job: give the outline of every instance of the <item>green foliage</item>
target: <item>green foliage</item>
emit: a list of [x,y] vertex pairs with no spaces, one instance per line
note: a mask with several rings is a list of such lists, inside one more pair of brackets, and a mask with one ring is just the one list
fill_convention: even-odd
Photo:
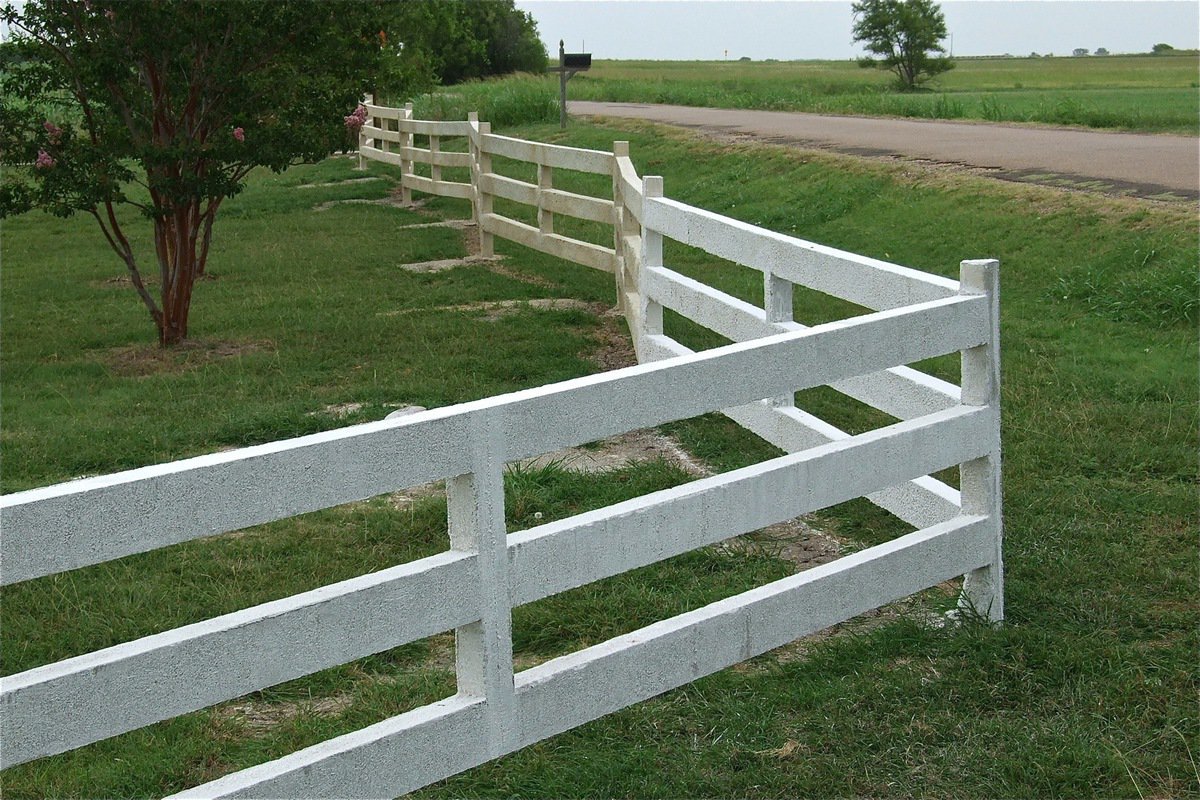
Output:
[[468,0],[411,0],[389,6],[389,30],[396,30],[397,46],[391,53],[398,72],[382,79],[380,86],[383,96],[391,103],[407,98],[413,90],[426,90],[436,84],[450,84],[516,72],[542,72],[547,65],[547,56],[531,14],[515,9],[514,0],[490,0],[486,2],[472,2]]
[[[81,210],[95,217],[111,247],[121,256],[166,345],[185,339],[193,283],[204,272],[215,216],[223,200],[237,194],[250,170],[260,165],[278,171],[297,161],[316,161],[351,141],[342,119],[357,103],[381,64],[382,5],[373,3],[335,5],[304,0],[264,3],[253,0],[210,0],[122,3],[103,0],[31,0],[22,7],[6,6],[2,16],[15,32],[10,63],[0,79],[0,152],[9,169],[0,196],[0,216],[40,208],[63,217]],[[134,206],[153,222],[161,291],[158,301],[146,289],[138,259],[114,209],[121,204]]]
[[952,68],[953,64],[951,58],[929,54],[946,53],[940,42],[947,36],[944,16],[939,7],[930,0],[859,0],[851,6],[856,20],[852,32],[854,41],[864,43],[867,50],[880,58],[865,57],[858,62],[865,67],[879,66],[896,73],[901,90],[911,91],[921,83]]
[[1151,53],[1158,55],[1173,52],[1176,48],[1166,43],[1157,43],[1152,46]]

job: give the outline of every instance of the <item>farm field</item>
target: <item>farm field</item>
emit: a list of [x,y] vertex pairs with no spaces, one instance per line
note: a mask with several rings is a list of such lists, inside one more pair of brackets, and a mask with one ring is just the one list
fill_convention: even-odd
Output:
[[1027,58],[977,58],[956,60],[956,67],[929,84],[924,91],[906,94],[890,91],[891,73],[865,69],[850,61],[743,62],[595,61],[591,70],[573,77],[569,91],[571,99],[652,103],[841,114],[1034,123],[1196,135],[1200,125],[1199,56],[1194,55]]
[[[422,797],[937,796],[1200,796],[1200,774],[1189,743],[1197,740],[1196,474],[1198,294],[1194,212],[1188,207],[1083,195],[782,148],[722,145],[642,124],[602,127],[575,124],[566,135],[549,125],[499,129],[506,134],[600,149],[627,138],[640,173],[664,175],[666,195],[779,231],[952,277],[961,258],[1001,258],[1008,623],[1000,629],[930,627],[926,615],[952,602],[952,590],[934,591],[862,625],[776,651],[428,788]],[[608,276],[498,241],[504,261],[425,273],[403,272],[401,264],[464,256],[468,246],[456,229],[402,227],[469,215],[465,202],[434,199],[418,210],[340,200],[387,200],[396,174],[380,165],[355,173],[350,159],[337,158],[277,175],[261,174],[221,212],[208,280],[197,289],[191,348],[159,354],[144,311],[89,220],[29,216],[5,221],[0,298],[3,331],[3,487],[5,492],[380,418],[399,405],[439,406],[595,372],[598,354],[622,329],[606,312],[614,297]],[[5,674],[437,552],[446,547],[445,501],[432,494],[381,498],[7,588],[0,595],[0,663]],[[453,669],[446,636],[433,638],[0,774],[6,797],[161,795],[297,749],[453,693]],[[794,567],[769,545],[707,549],[522,608],[514,617],[516,658],[527,666],[786,574]],[[507,511],[512,531],[691,479],[672,463],[653,461],[583,477],[554,465],[513,470],[507,478]],[[666,427],[693,455],[718,471],[772,456],[765,444],[715,417]],[[904,529],[861,501],[826,510],[812,521],[849,550],[891,538]],[[761,279],[681,248],[667,248],[668,265],[748,300],[761,301]],[[820,389],[799,395],[798,404],[851,430],[866,424],[865,409]],[[797,320],[813,323],[847,311],[797,292]],[[668,317],[668,330],[695,348],[720,344],[718,338]],[[929,368],[952,378],[957,365],[940,360]],[[570,307],[525,302],[565,298],[582,301]]]

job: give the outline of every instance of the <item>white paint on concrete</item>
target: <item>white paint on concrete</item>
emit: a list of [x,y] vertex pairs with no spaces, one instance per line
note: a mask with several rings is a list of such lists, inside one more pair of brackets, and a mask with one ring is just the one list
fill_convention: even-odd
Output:
[[[422,410],[363,425],[0,497],[0,580],[11,583],[445,479],[451,550],[424,560],[0,679],[0,763],[5,766],[69,749],[441,631],[457,630],[457,695],[185,792],[192,797],[396,796],[964,573],[963,605],[998,622],[1002,617],[998,290],[996,262],[964,262],[957,282],[777,234],[663,197],[662,178],[638,179],[624,146],[609,154],[493,136],[486,123],[413,121],[411,110],[369,105],[359,155],[400,165],[403,201],[415,190],[471,199],[485,256],[495,234],[613,274],[641,365],[442,409]],[[511,607],[863,494],[921,529],[905,536],[515,674],[512,656]],[[783,457],[509,535],[505,530],[503,464],[718,410],[788,451]],[[766,303],[760,309],[672,273],[662,262],[666,237],[763,272]],[[895,424],[852,437],[789,402],[796,390],[829,384],[900,418]],[[796,282],[878,311],[806,329],[792,320],[786,299]],[[695,354],[663,334],[664,305],[743,342]],[[611,175],[615,201],[573,195],[552,187],[559,168]],[[554,232],[558,215],[613,222],[613,249],[575,240]],[[962,353],[962,390],[903,366],[952,351]],[[539,165],[539,184],[523,185],[491,174],[490,154]],[[540,216],[535,228],[493,211],[492,195],[532,201]],[[962,494],[928,475],[957,463],[962,471]],[[470,184],[441,180],[442,166],[471,166]],[[443,151],[440,140],[466,136],[468,153]],[[412,174],[417,161],[432,165],[430,179]],[[413,135],[430,136],[429,150],[412,147]]]

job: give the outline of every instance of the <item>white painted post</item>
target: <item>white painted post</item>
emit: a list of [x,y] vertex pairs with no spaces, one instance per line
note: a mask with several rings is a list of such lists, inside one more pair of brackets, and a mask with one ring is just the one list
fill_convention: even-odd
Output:
[[479,144],[479,132],[480,128],[478,116],[478,112],[472,111],[467,113],[467,120],[473,130],[468,136],[468,150],[470,157],[470,181],[472,188],[472,216],[478,231],[481,227],[479,166],[480,159]]
[[480,182],[479,195],[479,230],[480,256],[488,258],[494,257],[494,241],[493,234],[485,230],[485,217],[493,212],[493,197],[482,187],[482,180],[484,176],[492,172],[491,155],[484,151],[482,145],[483,137],[490,135],[490,122],[480,122],[479,126],[481,141],[481,145],[478,157],[478,170]]
[[[377,143],[380,150],[387,154],[392,152],[391,144],[385,136]],[[382,131],[386,132],[391,130],[391,120],[386,116],[379,117],[379,126]],[[397,119],[397,131],[398,129],[398,119],[399,115],[397,109],[396,121]]]
[[543,206],[543,192],[553,188],[553,170],[551,166],[543,164],[538,164],[538,189],[536,198],[537,204],[537,219],[540,235],[554,234],[554,214]]
[[489,758],[511,751],[519,735],[513,673],[511,615],[508,581],[507,539],[504,514],[503,464],[496,458],[499,435],[489,420],[484,418],[471,439],[475,472],[447,479],[448,525],[452,550],[476,553],[478,571],[477,585],[480,595],[481,619],[456,629],[456,672],[459,695],[486,698],[486,719]]
[[[413,173],[413,163],[408,153],[408,148],[413,148],[414,140],[411,132],[406,132],[401,138],[401,198],[403,203],[407,205],[412,203],[411,187],[404,183],[405,178]],[[402,113],[402,118],[406,120],[413,120],[413,108],[412,103],[406,103]]]
[[619,158],[629,158],[629,141],[613,141],[612,186],[613,208],[613,245],[617,260],[615,275],[617,302],[617,309],[624,313],[628,313],[624,306],[626,260],[624,250],[625,216],[621,188]]
[[[988,455],[960,465],[960,485],[963,514],[986,515],[994,532],[995,550],[991,563],[966,575],[959,603],[960,608],[979,615],[996,624],[1004,618],[1003,602],[1001,452],[999,413],[988,443]],[[989,298],[990,340],[987,344],[963,351],[961,359],[962,404],[976,406],[993,406],[998,412],[1000,400],[999,273],[999,262],[995,260],[967,260],[960,264],[960,294],[984,295]]]
[[[639,291],[639,329],[642,336],[663,334],[663,305],[648,298],[644,292]],[[663,266],[663,238],[661,233],[643,225],[641,263],[643,269]],[[643,195],[646,200],[663,197],[663,178],[659,176],[644,176],[643,181]],[[639,279],[637,282],[640,288],[644,282]]]
[[[793,284],[776,276],[768,270],[764,275],[764,308],[766,321],[771,323],[790,322],[794,320],[793,311]],[[794,394],[789,394],[770,399],[770,403],[775,407],[794,407]]]
[[441,181],[441,166],[435,162],[440,151],[440,137],[437,135],[430,135],[429,139],[429,143],[431,167],[431,178],[435,185],[436,192],[436,184]]

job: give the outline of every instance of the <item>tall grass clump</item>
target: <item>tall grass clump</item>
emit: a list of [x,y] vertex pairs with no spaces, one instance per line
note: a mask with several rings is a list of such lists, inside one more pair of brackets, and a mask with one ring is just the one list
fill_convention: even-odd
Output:
[[1194,331],[1200,323],[1200,275],[1193,264],[1176,247],[1141,243],[1136,247],[1122,249],[1091,265],[1079,268],[1063,276],[1058,283],[1062,299],[1079,302],[1092,313],[1115,322],[1142,324],[1160,328],[1177,328]]
[[469,111],[478,111],[480,119],[490,122],[497,128],[557,121],[559,114],[558,89],[555,81],[547,77],[528,74],[517,75],[444,87],[432,93],[413,98],[414,112],[417,118],[439,120],[464,120]]

